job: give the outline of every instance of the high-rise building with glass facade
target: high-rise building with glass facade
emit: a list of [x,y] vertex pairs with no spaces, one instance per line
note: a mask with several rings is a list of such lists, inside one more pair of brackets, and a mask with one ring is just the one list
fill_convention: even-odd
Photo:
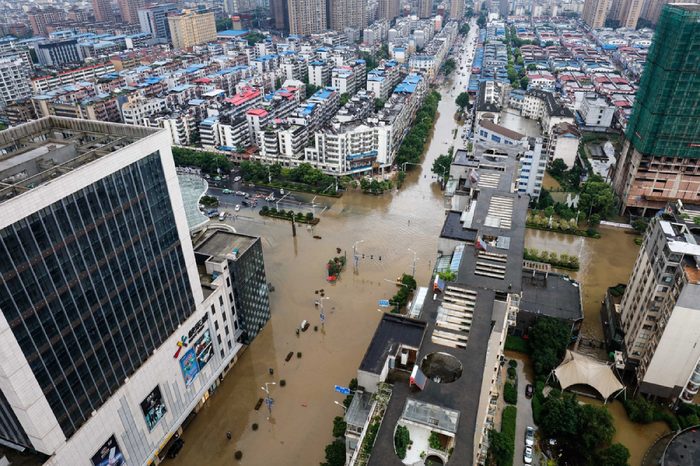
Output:
[[700,81],[700,4],[670,4],[665,6],[659,20],[636,97],[634,108],[626,129],[624,147],[614,172],[613,183],[622,204],[622,210],[634,214],[644,215],[664,207],[666,202],[680,199],[687,204],[700,204]]
[[[91,121],[49,117],[0,132],[0,344],[4,355],[0,362],[0,441],[48,455],[50,465],[101,463],[100,453],[114,448],[131,464],[142,464],[165,455],[168,440],[181,430],[182,422],[202,401],[245,343],[250,342],[269,318],[269,301],[259,239],[243,238],[258,247],[227,280],[199,268],[194,252],[166,131]],[[233,300],[233,287],[241,289],[240,305]],[[248,316],[253,329],[248,330],[240,316]]]

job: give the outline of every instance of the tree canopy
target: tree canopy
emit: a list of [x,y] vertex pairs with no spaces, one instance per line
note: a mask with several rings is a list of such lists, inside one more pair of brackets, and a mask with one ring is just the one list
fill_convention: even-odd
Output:
[[431,171],[439,176],[441,178],[446,180],[449,175],[449,173],[452,161],[452,156],[446,154],[442,154],[435,159],[432,166]]
[[537,375],[546,377],[562,360],[570,341],[570,330],[568,326],[562,322],[556,319],[542,316],[538,318],[536,322],[529,331],[529,341],[532,352],[532,357],[534,369]]
[[210,174],[216,174],[220,172],[227,173],[231,170],[232,164],[226,155],[217,153],[178,147],[173,147],[172,150],[174,161],[177,166],[195,167],[199,168],[204,172]]
[[604,182],[602,178],[598,175],[593,175],[582,185],[580,195],[579,208],[584,212],[591,214],[597,214],[604,219],[611,212],[614,204],[614,196],[612,188],[608,183]]
[[467,109],[467,111],[470,107],[469,102],[469,96],[467,92],[461,92],[457,97],[455,101],[458,106],[459,106],[461,110]]

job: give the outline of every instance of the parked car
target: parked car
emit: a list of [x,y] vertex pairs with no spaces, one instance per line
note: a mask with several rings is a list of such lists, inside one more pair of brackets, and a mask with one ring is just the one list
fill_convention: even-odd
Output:
[[525,464],[530,464],[532,463],[533,455],[533,451],[532,447],[528,446],[526,446],[524,452],[523,460]]
[[224,221],[226,217],[226,213],[227,212],[223,211],[219,213],[219,221]]
[[241,181],[242,177],[241,176],[237,176],[234,178],[234,182],[238,182]]
[[232,190],[228,189],[223,189],[222,193],[225,194],[232,194],[233,192]]
[[237,212],[240,211],[241,206],[237,204],[235,207],[235,211]]
[[527,426],[525,436],[525,445],[528,446],[533,446],[534,444],[534,437],[535,431],[533,427],[529,426]]
[[532,398],[534,390],[532,384],[527,384],[526,388],[525,389],[525,395],[528,399]]

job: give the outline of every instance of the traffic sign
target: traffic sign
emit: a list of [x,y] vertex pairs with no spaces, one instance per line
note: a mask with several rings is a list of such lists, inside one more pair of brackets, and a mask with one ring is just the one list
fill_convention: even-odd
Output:
[[351,390],[349,388],[337,385],[334,386],[335,391],[341,394],[345,395],[349,395],[351,394]]
[[381,307],[389,307],[390,305],[390,304],[389,300],[385,299],[383,299],[378,301],[378,305]]

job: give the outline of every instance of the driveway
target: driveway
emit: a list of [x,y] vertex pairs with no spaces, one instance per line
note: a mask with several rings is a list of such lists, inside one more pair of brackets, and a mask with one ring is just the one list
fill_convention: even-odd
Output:
[[[533,382],[527,378],[527,376],[524,371],[524,367],[525,361],[514,358],[518,363],[516,368],[518,379],[518,393],[515,440],[514,455],[514,460],[513,464],[516,466],[524,466],[523,456],[525,445],[525,431],[527,426],[536,427],[532,415],[532,409],[531,400],[526,398],[525,391],[526,385]],[[532,465],[539,465],[538,455],[534,453]]]

